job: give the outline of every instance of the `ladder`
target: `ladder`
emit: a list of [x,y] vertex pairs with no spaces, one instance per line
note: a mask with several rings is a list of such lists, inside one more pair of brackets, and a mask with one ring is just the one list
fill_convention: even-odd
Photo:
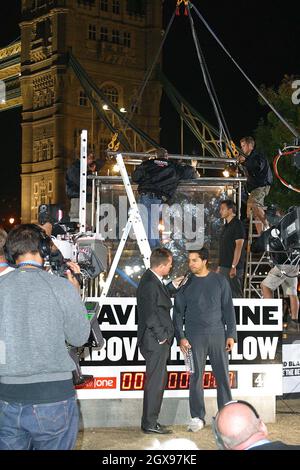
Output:
[[[136,240],[146,268],[150,268],[150,260],[151,250],[147,236],[136,201],[124,162],[122,153],[117,153],[116,158],[118,166],[124,185],[130,206],[129,217],[113,260],[101,293],[99,300],[101,306],[107,295],[123,251],[131,229],[132,228],[136,236]],[[97,219],[99,222],[99,217]]]
[[250,213],[248,238],[246,252],[245,276],[244,281],[244,298],[262,298],[262,295],[260,285],[262,281],[267,275],[270,269],[270,258],[268,252],[263,252],[262,254],[252,253],[251,248],[254,239],[259,237],[259,235],[253,232],[256,223],[260,222],[253,219],[253,213],[251,209]]

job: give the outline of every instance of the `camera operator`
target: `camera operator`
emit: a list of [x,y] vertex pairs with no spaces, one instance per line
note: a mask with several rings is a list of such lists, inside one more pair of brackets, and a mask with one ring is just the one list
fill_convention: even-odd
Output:
[[50,264],[48,270],[50,269],[52,273],[63,276],[66,276],[75,287],[80,291],[82,280],[81,271],[80,266],[76,262],[69,260],[65,260],[63,254],[60,249],[59,246],[61,242],[53,235],[53,230],[58,235],[66,235],[60,224],[56,223],[49,213],[43,212],[38,215],[38,223],[41,228],[51,240],[50,249],[51,253],[49,258]]
[[76,441],[78,429],[78,412],[72,378],[74,364],[67,351],[66,342],[78,347],[86,343],[90,333],[90,324],[86,317],[86,311],[76,288],[77,282],[69,271],[67,274],[68,280],[50,274],[43,269],[44,259],[50,255],[51,240],[39,226],[32,224],[24,224],[15,228],[9,233],[5,246],[5,251],[8,262],[15,265],[15,270],[0,278],[1,295],[0,300],[0,357],[0,450],[10,449],[15,450],[29,449],[44,450],[63,450],[72,449]]

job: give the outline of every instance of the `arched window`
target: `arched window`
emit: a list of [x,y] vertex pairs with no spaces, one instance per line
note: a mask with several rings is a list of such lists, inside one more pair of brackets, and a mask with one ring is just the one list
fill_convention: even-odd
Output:
[[111,86],[106,86],[102,88],[102,91],[111,103],[117,107],[118,107],[119,101],[119,95],[118,91],[115,87]]

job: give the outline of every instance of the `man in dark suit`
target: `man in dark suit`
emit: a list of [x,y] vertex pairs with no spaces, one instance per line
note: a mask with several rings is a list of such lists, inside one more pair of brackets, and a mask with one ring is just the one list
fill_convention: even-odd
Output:
[[170,311],[172,304],[169,291],[163,282],[163,277],[168,275],[172,266],[172,253],[168,250],[164,248],[158,248],[153,250],[150,259],[150,269],[147,270],[142,277],[137,290],[138,329],[137,333],[138,345],[143,356],[146,362],[146,379],[144,391],[143,412],[141,424],[142,430],[146,433],[169,434],[171,431],[160,425],[157,421],[161,406],[165,387],[167,379],[167,370],[166,365],[170,349],[174,336],[174,330],[172,321],[170,315]]
[[266,426],[258,414],[255,408],[248,402],[240,400],[227,402],[219,411],[213,421],[213,429],[218,447],[223,450],[300,450],[300,445],[290,445],[280,441],[270,441],[268,438],[268,431]]

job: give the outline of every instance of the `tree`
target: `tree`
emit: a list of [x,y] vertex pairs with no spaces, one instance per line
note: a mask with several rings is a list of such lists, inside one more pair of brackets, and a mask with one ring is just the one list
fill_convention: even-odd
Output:
[[[269,111],[265,118],[261,119],[255,132],[257,147],[263,150],[273,168],[273,161],[279,150],[288,145],[292,145],[295,139],[289,129],[283,125],[273,111]],[[263,94],[300,135],[300,104],[294,104],[292,100],[292,95],[295,91],[291,84],[296,80],[295,77],[285,75],[277,90],[273,87],[267,88],[263,85],[261,89]],[[291,206],[296,205],[300,205],[300,194],[285,187],[274,174],[274,182],[272,186],[266,202],[275,204],[280,208],[285,210]],[[278,164],[278,169],[281,176],[289,183],[300,188],[300,170],[295,167],[293,157],[282,157]],[[262,106],[267,107],[266,103],[260,97],[259,101]]]

